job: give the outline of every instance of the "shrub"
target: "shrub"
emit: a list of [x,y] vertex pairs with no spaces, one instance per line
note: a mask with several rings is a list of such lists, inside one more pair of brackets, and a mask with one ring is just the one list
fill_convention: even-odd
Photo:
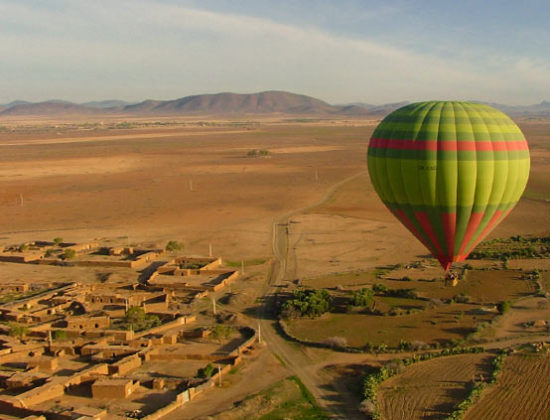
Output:
[[126,312],[123,325],[127,329],[131,329],[136,332],[145,330],[161,325],[160,318],[156,315],[147,315],[142,307],[133,306],[129,308]]
[[322,289],[318,290],[308,289],[298,289],[293,291],[293,297],[282,305],[281,314],[284,318],[294,318],[298,316],[303,316],[316,317],[321,315],[331,309],[332,299],[328,291]]
[[212,338],[219,340],[225,339],[229,339],[231,335],[233,332],[233,327],[226,325],[221,324],[217,324],[211,329],[212,333],[211,334]]
[[20,339],[24,339],[26,335],[27,335],[29,331],[27,326],[25,325],[20,324],[16,323],[11,323],[9,324],[9,328],[8,335],[12,337],[16,337]]
[[354,291],[351,301],[353,306],[371,307],[374,299],[374,293],[372,289],[363,288],[362,289]]
[[67,335],[66,331],[62,330],[54,330],[52,336],[53,340],[63,340],[67,339]]
[[198,369],[197,376],[200,378],[209,378],[213,375],[215,371],[215,367],[210,363],[209,363],[203,368]]
[[63,242],[63,238],[59,237],[57,237],[53,239],[53,243],[54,242],[56,246],[58,246]]
[[170,240],[166,245],[165,250],[171,252],[176,251],[180,251],[184,249],[184,246],[182,242],[179,242],[174,240]]
[[383,284],[374,284],[372,290],[376,293],[383,293],[387,291],[387,287]]
[[76,254],[76,251],[73,249],[67,248],[69,249],[65,249],[63,253],[63,259],[71,259],[75,258]]
[[453,299],[455,302],[460,303],[468,303],[470,300],[470,296],[466,295],[468,294],[461,293],[459,294],[454,296]]
[[498,302],[497,309],[500,314],[503,314],[508,311],[511,307],[511,302],[509,301],[503,301],[499,303]]

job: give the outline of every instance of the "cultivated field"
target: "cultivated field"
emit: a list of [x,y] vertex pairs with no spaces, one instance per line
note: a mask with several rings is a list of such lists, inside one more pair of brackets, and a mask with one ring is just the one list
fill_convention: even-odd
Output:
[[479,401],[466,412],[465,420],[471,420],[484,419],[488,420],[521,419],[545,419],[550,418],[550,401],[548,397],[550,393],[550,354],[530,354],[520,353],[511,355],[506,358],[502,372],[496,384],[485,391]]
[[[479,379],[480,375],[486,377],[490,372],[491,355],[483,354],[468,354],[442,357],[414,364],[405,368],[403,372],[390,378],[380,386],[377,398],[382,419],[393,420],[432,419],[444,418],[452,412],[456,404],[463,400],[468,395],[468,384],[475,379]],[[480,419],[487,417],[476,417]]]

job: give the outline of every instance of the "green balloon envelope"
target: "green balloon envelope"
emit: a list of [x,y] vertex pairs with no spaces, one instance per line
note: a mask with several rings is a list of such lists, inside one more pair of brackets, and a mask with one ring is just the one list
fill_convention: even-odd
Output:
[[386,206],[428,249],[439,261],[444,269],[448,270],[453,262],[463,261],[481,240],[506,217],[521,197],[529,177],[530,161],[528,145],[519,127],[505,114],[487,105],[467,102],[441,101],[431,101],[411,104],[392,112],[376,128],[370,140],[367,156],[368,169],[373,186]]

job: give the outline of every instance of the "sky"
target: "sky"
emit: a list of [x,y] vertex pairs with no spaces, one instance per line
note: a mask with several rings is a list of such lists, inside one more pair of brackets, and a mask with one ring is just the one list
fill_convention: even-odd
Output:
[[134,102],[146,99],[173,99],[194,94],[225,92],[249,93],[270,90],[282,90],[313,96],[334,104],[361,102],[375,104],[436,99],[478,100],[508,104],[531,104],[550,99],[550,3],[546,0],[398,0],[188,0],[0,0],[0,104],[19,99],[38,101],[55,98],[79,102],[108,99],[120,99]]

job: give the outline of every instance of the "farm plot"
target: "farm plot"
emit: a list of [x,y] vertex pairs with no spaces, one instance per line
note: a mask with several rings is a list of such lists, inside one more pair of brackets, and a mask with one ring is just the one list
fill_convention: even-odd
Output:
[[330,337],[341,337],[346,339],[348,345],[352,346],[361,347],[368,344],[377,345],[384,344],[390,347],[397,347],[402,340],[426,344],[445,343],[451,340],[461,339],[473,331],[477,323],[490,321],[496,314],[479,312],[479,307],[475,305],[463,304],[454,304],[450,305],[442,305],[408,315],[396,316],[382,316],[378,315],[330,313],[315,319],[308,319],[304,318],[293,320],[288,322],[291,333],[299,338],[315,341],[322,341]]
[[525,419],[550,419],[550,355],[519,353],[521,354],[513,354],[506,358],[502,372],[496,384],[484,392],[478,402],[468,410],[464,418],[466,420],[482,419],[486,420]]
[[491,356],[486,353],[479,354],[467,354],[444,357],[434,359],[409,366],[401,373],[384,382],[380,387],[377,397],[379,408],[383,419],[401,420],[445,418],[452,412],[457,403],[466,398],[470,381],[483,375],[485,377],[489,376]]
[[487,271],[477,270],[469,270],[466,275],[465,280],[459,282],[457,286],[453,287],[446,286],[442,280],[426,281],[431,277],[424,277],[424,279],[414,279],[413,274],[414,270],[401,270],[388,274],[388,279],[377,280],[390,288],[411,288],[417,291],[420,296],[430,298],[449,299],[460,294],[469,296],[470,301],[483,304],[496,303],[506,300],[515,300],[536,293],[537,289],[536,283],[532,280],[522,278],[522,273],[511,270],[491,270]]

